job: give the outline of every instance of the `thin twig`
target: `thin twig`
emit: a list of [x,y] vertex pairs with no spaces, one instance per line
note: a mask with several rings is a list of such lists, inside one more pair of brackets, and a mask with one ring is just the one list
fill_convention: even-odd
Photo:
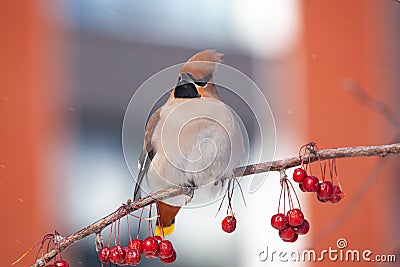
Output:
[[[136,210],[154,203],[157,201],[170,198],[181,195],[192,195],[193,189],[189,187],[177,187],[156,192],[134,202],[129,202],[112,213],[92,224],[65,238],[59,243],[59,250],[54,249],[45,254],[34,263],[31,267],[40,267],[44,266],[44,262],[48,262],[53,258],[61,251],[65,249],[74,243],[92,234],[100,233],[107,226]],[[324,160],[336,158],[366,157],[371,156],[378,156],[383,157],[392,154],[400,154],[400,143],[394,143],[394,144],[374,146],[362,146],[327,149],[318,151],[318,155],[313,154],[308,159],[303,159],[303,163],[309,163],[319,160]],[[293,167],[298,166],[302,163],[300,157],[294,157],[285,159],[255,164],[237,168],[235,171],[235,176],[242,176],[273,171],[279,171]]]
[[344,82],[344,88],[353,95],[353,97],[357,100],[362,104],[370,108],[375,111],[386,119],[386,120],[394,129],[398,133],[400,129],[399,127],[400,123],[400,119],[399,114],[388,105],[384,102],[366,93],[366,91],[355,81],[349,79]]

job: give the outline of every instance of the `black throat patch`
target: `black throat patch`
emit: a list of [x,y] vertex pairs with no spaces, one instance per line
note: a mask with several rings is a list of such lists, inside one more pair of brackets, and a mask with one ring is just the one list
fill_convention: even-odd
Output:
[[174,96],[176,98],[197,98],[201,97],[197,90],[195,85],[194,84],[189,82],[186,82],[182,84],[177,83],[179,84],[175,87]]

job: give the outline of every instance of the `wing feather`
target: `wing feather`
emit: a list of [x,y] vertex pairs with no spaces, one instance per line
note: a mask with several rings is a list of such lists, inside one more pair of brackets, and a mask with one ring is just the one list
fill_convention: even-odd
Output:
[[158,123],[160,118],[160,114],[161,108],[159,108],[151,115],[149,120],[146,125],[145,132],[143,148],[138,162],[139,171],[138,176],[135,187],[134,194],[134,200],[138,200],[141,196],[141,186],[143,179],[147,172],[151,162],[156,153],[155,149],[152,143],[152,138],[154,130]]

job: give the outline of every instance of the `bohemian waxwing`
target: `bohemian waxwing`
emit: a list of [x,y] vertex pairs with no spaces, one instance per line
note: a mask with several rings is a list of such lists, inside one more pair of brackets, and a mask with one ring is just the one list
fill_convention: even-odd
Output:
[[149,190],[153,192],[177,186],[190,186],[195,190],[192,196],[179,196],[157,202],[157,208],[160,219],[156,227],[156,234],[171,234],[174,228],[174,219],[181,206],[189,204],[205,204],[214,200],[224,192],[226,180],[233,177],[233,171],[239,164],[244,152],[243,134],[237,121],[229,107],[220,100],[216,87],[213,83],[213,76],[217,63],[221,62],[222,54],[212,50],[205,50],[194,55],[184,65],[180,71],[177,85],[172,91],[166,103],[151,115],[146,125],[143,148],[139,161],[139,172],[133,198],[137,200],[140,196],[141,183],[146,174]]

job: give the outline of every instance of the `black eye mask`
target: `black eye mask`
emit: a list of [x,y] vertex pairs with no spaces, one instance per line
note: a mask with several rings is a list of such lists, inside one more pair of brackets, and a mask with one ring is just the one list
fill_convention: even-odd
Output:
[[196,98],[201,97],[196,88],[195,84],[201,87],[205,87],[210,79],[212,78],[212,74],[210,74],[203,78],[204,79],[196,80],[191,74],[187,73],[181,73],[183,74],[179,77],[177,86],[175,88],[174,97],[177,98]]
[[209,74],[203,78],[199,80],[197,80],[189,73],[187,73],[187,74],[193,82],[197,85],[201,87],[205,87],[209,81],[212,77],[212,74]]

